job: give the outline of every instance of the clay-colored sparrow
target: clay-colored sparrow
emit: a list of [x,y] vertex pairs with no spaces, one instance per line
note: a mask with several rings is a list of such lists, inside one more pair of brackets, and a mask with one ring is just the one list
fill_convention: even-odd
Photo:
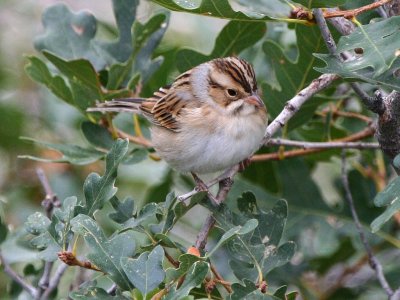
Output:
[[171,86],[159,90],[150,98],[145,99],[139,98],[116,99],[112,101],[101,103],[95,108],[91,108],[87,111],[122,111],[142,114],[153,124],[151,132],[153,145],[160,157],[164,159],[169,165],[181,172],[188,172],[200,174],[222,171],[248,158],[259,146],[265,131],[267,120],[266,108],[257,91],[257,85],[253,68],[250,64],[243,60],[235,57],[228,57],[212,60],[202,64],[180,75]]

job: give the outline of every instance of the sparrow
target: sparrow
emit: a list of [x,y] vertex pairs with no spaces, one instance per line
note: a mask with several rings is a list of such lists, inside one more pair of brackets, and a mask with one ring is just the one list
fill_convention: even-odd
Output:
[[263,138],[267,123],[267,110],[259,95],[254,70],[251,64],[242,59],[235,57],[228,57],[214,59],[199,65],[177,77],[173,83],[169,86],[161,88],[149,98],[131,98],[119,99],[97,104],[97,107],[89,108],[88,111],[113,112],[128,112],[142,115],[152,123],[151,134],[152,143],[159,156],[167,162],[172,168],[184,173],[191,172],[196,179],[196,174],[205,174],[223,171],[245,160],[258,149]]

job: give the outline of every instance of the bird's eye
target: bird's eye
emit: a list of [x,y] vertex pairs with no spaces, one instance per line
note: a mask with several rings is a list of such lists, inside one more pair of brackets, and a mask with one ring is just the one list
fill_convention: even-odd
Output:
[[234,97],[237,96],[237,91],[233,89],[227,89],[227,92],[230,97]]

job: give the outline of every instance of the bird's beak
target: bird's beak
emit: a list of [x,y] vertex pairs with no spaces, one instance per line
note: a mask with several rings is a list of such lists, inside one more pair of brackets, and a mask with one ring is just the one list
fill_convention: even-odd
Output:
[[265,106],[263,101],[262,100],[258,95],[254,94],[252,95],[247,97],[243,99],[244,101],[245,102],[251,105],[253,105],[259,108],[263,107]]

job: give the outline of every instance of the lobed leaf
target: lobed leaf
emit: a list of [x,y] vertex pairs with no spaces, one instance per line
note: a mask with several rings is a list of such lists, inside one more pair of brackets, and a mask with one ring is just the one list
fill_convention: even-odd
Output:
[[128,140],[118,139],[114,144],[105,158],[106,164],[106,168],[103,177],[96,173],[91,173],[86,179],[83,187],[84,191],[85,199],[86,200],[84,206],[77,207],[77,213],[81,213],[93,216],[95,211],[102,208],[105,202],[112,198],[116,194],[117,189],[114,185],[117,175],[117,169],[120,163],[123,159],[128,150]]
[[121,257],[126,257],[134,255],[135,251],[135,238],[133,233],[129,231],[118,234],[109,239],[106,237],[101,229],[95,221],[87,215],[80,214],[71,220],[72,230],[76,233],[82,235],[91,252],[90,254],[86,255],[89,261],[90,261],[105,273],[109,275],[112,280],[121,288],[127,290],[133,288],[123,269],[120,260]]
[[[350,35],[341,37],[338,44],[336,55],[316,54],[315,56],[325,62],[326,66],[322,68],[315,68],[315,70],[324,73],[334,73],[344,78],[357,79],[374,84],[380,84],[393,89],[400,90],[399,84],[400,68],[400,61],[398,57],[398,50],[400,47],[400,35],[398,28],[400,25],[400,16],[382,20],[378,22],[360,26]],[[339,54],[346,51],[354,52],[356,58],[342,62],[338,57]]]
[[35,48],[41,51],[49,51],[67,60],[83,58],[90,61],[95,66],[96,70],[103,69],[106,65],[118,61],[122,62],[126,60],[132,51],[132,46],[131,27],[135,18],[138,0],[127,0],[125,1],[113,1],[113,8],[116,19],[119,32],[119,37],[114,41],[109,42],[105,41],[98,41],[94,39],[97,31],[97,22],[94,16],[90,13],[86,11],[81,11],[77,13],[72,12],[65,4],[56,4],[46,9],[42,16],[42,21],[44,25],[44,33],[35,39]]
[[109,213],[109,217],[114,221],[121,224],[125,222],[131,218],[135,211],[136,207],[133,199],[129,197],[125,198],[122,202],[115,196],[113,196],[110,200],[110,202],[115,211],[116,212]]
[[164,257],[164,251],[161,246],[157,246],[150,252],[145,252],[140,255],[137,259],[126,257],[121,257],[121,265],[132,285],[139,289],[144,298],[151,292],[154,290],[163,282],[165,275],[162,265]]
[[197,261],[190,267],[186,274],[185,278],[183,282],[178,289],[177,285],[175,285],[171,288],[169,292],[163,300],[179,300],[188,295],[192,289],[201,284],[205,278],[208,272],[210,267],[208,263],[203,261]]
[[[295,250],[295,246],[293,242],[289,242],[279,245],[282,235],[287,216],[287,205],[285,200],[278,200],[271,211],[265,212],[259,209],[252,194],[247,192],[239,201],[242,208],[242,214],[236,214],[224,206],[214,212],[217,226],[223,230],[230,239],[227,243],[227,248],[232,259],[230,265],[236,277],[241,280],[248,279],[254,280],[259,279],[276,267],[284,264],[288,262],[294,254]],[[236,229],[239,224],[244,224],[241,234],[237,234]],[[255,211],[249,211],[248,207],[253,207]],[[247,205],[243,204],[244,201],[250,201]],[[213,210],[212,205],[208,208]],[[235,232],[235,236],[230,235]]]
[[51,221],[42,213],[37,212],[31,215],[30,215],[24,225],[27,231],[31,234],[35,236],[30,242],[32,245],[40,251],[38,257],[46,261],[53,261],[57,260],[57,254],[61,249],[61,235],[56,230],[57,219],[54,216]]

